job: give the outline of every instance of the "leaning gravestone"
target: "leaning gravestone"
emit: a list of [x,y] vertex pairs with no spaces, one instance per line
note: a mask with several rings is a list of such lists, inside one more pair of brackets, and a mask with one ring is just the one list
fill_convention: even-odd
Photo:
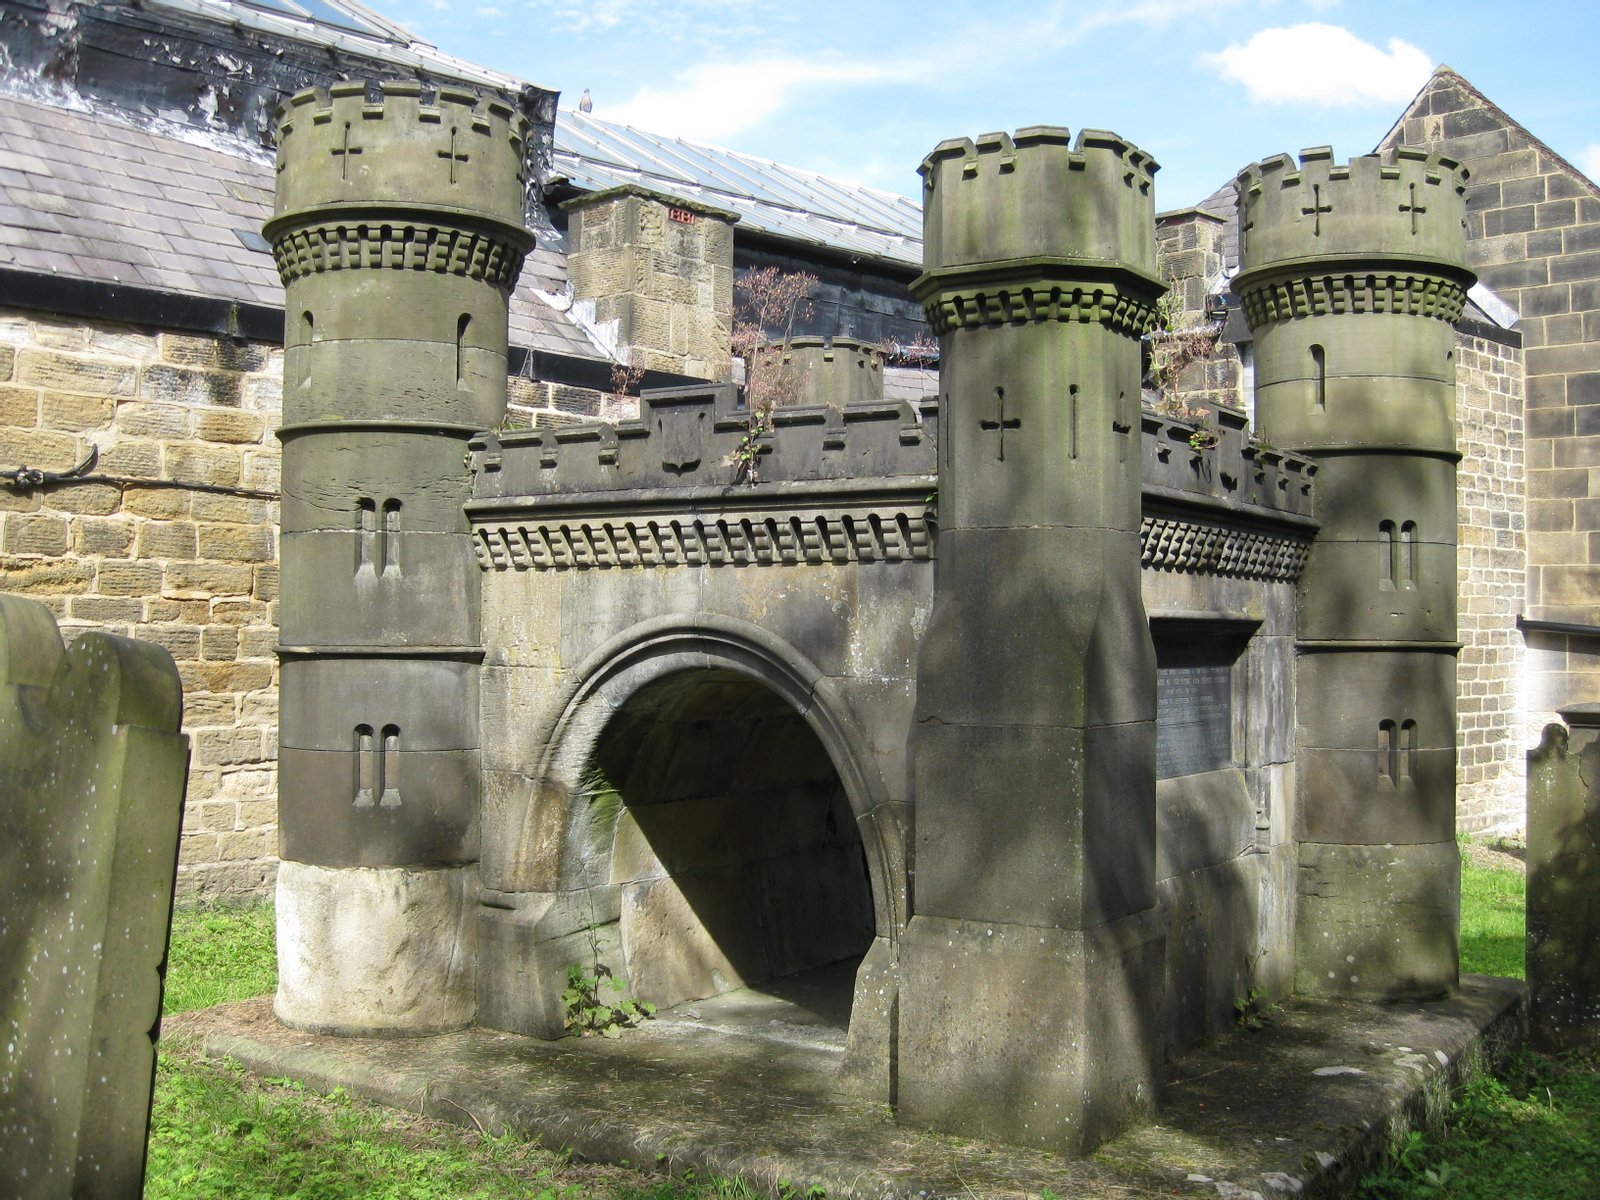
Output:
[[164,968],[188,758],[188,739],[179,732],[182,682],[167,651],[152,645],[91,631],[65,648],[50,610],[35,601],[0,594],[0,1018],[4,1023],[0,1076],[0,1196],[36,1197],[138,1197],[142,1186]]
[[1600,1046],[1600,874],[1600,704],[1561,710],[1567,725],[1547,724],[1538,748],[1529,752],[1527,776],[1527,975],[1531,996],[1531,1033],[1536,1045],[1554,1051]]

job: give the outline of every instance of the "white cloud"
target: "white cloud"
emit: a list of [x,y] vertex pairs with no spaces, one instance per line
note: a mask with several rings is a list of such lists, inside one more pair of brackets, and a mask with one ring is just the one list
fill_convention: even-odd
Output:
[[1403,102],[1411,99],[1426,81],[1434,65],[1428,54],[1399,38],[1388,39],[1386,51],[1353,35],[1348,29],[1317,23],[1261,30],[1243,44],[1233,43],[1220,52],[1199,55],[1199,65],[1215,70],[1222,77],[1244,85],[1255,102],[1299,101],[1332,106]]
[[1600,181],[1600,142],[1592,142],[1579,151],[1577,157],[1577,165],[1593,180]]
[[[1184,17],[1211,16],[1244,0],[1108,0],[1092,5],[1059,1],[1031,18],[998,23],[989,18],[943,31],[924,27],[919,38],[888,47],[873,59],[801,57],[768,41],[745,62],[718,57],[677,72],[671,85],[643,88],[616,106],[596,101],[595,115],[654,131],[669,130],[685,139],[725,143],[786,109],[798,94],[824,85],[838,90],[892,83],[930,86],[929,62],[953,62],[956,74],[989,71],[991,63],[1009,63],[1012,70],[1084,41],[1103,30],[1132,24],[1161,29]],[[683,7],[731,7],[751,20],[768,13],[771,33],[778,29],[772,0],[685,0],[663,11],[655,0],[555,0],[562,5],[586,4],[592,23],[610,25],[622,19],[649,22],[670,11],[679,24]]]
[[904,80],[912,67],[893,63],[830,62],[808,59],[771,59],[741,63],[700,64],[676,75],[674,87],[642,90],[622,104],[595,110],[597,116],[649,130],[670,130],[676,136],[693,141],[723,142],[755,126],[780,109],[796,89],[825,84],[864,85]]

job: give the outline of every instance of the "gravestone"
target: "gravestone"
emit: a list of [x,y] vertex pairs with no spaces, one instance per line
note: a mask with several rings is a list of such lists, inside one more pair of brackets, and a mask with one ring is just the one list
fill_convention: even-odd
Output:
[[1600,1045],[1600,870],[1600,705],[1587,705],[1561,711],[1567,725],[1547,724],[1539,747],[1529,752],[1527,778],[1527,829],[1526,966],[1531,995],[1531,1034],[1536,1044],[1552,1052]]
[[188,759],[188,738],[179,732],[182,682],[168,652],[156,646],[91,631],[65,648],[51,612],[36,601],[0,594],[0,1007],[5,1025],[0,1074],[0,1194],[34,1197],[128,1197],[141,1193],[166,951]]

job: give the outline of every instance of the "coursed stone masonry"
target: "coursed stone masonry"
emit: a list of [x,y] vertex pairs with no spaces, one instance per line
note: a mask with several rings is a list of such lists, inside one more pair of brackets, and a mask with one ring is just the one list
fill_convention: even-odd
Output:
[[186,728],[194,742],[178,883],[180,894],[239,895],[270,888],[276,862],[277,704],[276,624],[279,451],[273,435],[280,403],[282,351],[274,345],[11,312],[0,313],[0,467],[63,471],[99,452],[84,481],[27,490],[0,484],[0,590],[40,599],[58,619],[67,639],[92,630],[151,641],[171,652],[184,681]]
[[1523,607],[1530,539],[1525,530],[1524,417],[1520,351],[1502,341],[1468,331],[1457,333],[1457,423],[1459,452],[1457,503],[1458,540],[1458,630],[1462,648],[1458,661],[1457,711],[1458,715],[1457,826],[1475,832],[1523,825],[1526,758],[1522,748],[1538,733],[1523,724],[1524,641],[1516,620]]

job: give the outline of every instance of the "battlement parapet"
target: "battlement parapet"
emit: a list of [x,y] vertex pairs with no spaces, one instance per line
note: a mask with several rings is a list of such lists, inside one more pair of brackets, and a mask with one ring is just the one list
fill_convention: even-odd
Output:
[[333,215],[433,212],[532,244],[523,230],[531,128],[526,118],[501,99],[454,87],[427,88],[415,81],[385,81],[379,84],[350,82],[298,92],[277,109],[277,184],[274,219],[267,224],[267,238],[274,241],[286,225],[307,225]]
[[1243,411],[1216,403],[1178,416],[1168,415],[1147,409],[1142,414],[1142,479],[1146,497],[1192,497],[1194,503],[1216,503],[1228,509],[1250,508],[1310,520],[1313,514],[1313,481],[1317,468],[1308,457],[1278,449],[1255,437]]
[[1247,280],[1252,273],[1312,261],[1335,259],[1371,264],[1387,262],[1433,264],[1441,274],[1465,276],[1465,188],[1468,172],[1452,158],[1406,146],[1337,164],[1328,146],[1303,150],[1297,161],[1284,153],[1248,166],[1238,176],[1241,273]]
[[1245,413],[1227,406],[1211,405],[1178,417],[1145,410],[1142,416],[1142,461],[1141,565],[1147,570],[1240,578],[1268,582],[1294,582],[1303,573],[1318,525],[1313,515],[1315,464],[1304,456],[1281,451],[1252,436]]
[[786,378],[781,387],[793,395],[793,405],[838,408],[882,403],[883,397],[883,372],[884,354],[880,347],[849,338],[805,335],[791,338],[787,343],[762,346],[755,351],[756,357],[775,359],[775,366]]
[[1153,177],[1159,166],[1150,156],[1115,133],[1083,129],[1074,141],[1065,127],[1030,126],[1012,135],[996,133],[941,142],[923,161],[925,270],[932,276],[952,269],[1021,261],[1113,267],[1156,279]]
[[694,388],[646,390],[641,396],[639,420],[480,435],[469,444],[476,478],[475,501],[591,494],[600,503],[608,493],[629,504],[643,493],[670,490],[714,491],[729,505],[756,499],[773,489],[798,484],[904,480],[927,494],[936,465],[936,401],[914,405],[883,401],[839,407],[788,405],[774,409],[765,423],[740,405],[736,386],[725,384]]

